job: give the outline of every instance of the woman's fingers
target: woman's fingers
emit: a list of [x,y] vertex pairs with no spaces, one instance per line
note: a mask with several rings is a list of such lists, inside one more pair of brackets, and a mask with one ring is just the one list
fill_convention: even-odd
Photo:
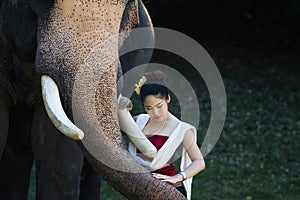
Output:
[[152,173],[153,177],[157,178],[161,178],[162,176],[162,174],[154,173]]
[[168,182],[169,183],[174,184],[178,181],[177,180],[175,176],[169,176],[161,174],[156,173],[152,173],[153,177],[160,180],[164,182]]
[[156,173],[152,173],[153,177],[159,179],[166,179],[170,177],[168,176]]
[[129,109],[127,110],[131,111],[133,107],[133,105],[130,99],[126,97],[121,97],[119,100],[119,109]]
[[133,106],[132,102],[130,100],[126,105],[127,108],[130,112],[132,110]]

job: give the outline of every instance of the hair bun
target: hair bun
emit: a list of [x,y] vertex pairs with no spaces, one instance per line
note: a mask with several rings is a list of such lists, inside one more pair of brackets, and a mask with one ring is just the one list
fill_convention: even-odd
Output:
[[163,72],[158,70],[159,71],[147,72],[143,75],[146,77],[147,81],[147,83],[164,83],[165,85],[165,76]]

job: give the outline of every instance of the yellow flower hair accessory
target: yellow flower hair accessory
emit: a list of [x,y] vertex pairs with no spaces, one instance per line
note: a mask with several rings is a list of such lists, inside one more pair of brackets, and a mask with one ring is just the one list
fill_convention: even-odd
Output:
[[138,84],[135,84],[135,88],[136,86],[135,90],[136,94],[138,94],[139,96],[142,87],[143,85],[147,80],[145,76],[142,76],[141,79],[140,79]]

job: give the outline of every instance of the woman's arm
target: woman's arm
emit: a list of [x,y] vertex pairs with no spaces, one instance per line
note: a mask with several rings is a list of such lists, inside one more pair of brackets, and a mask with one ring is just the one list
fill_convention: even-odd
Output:
[[188,130],[185,135],[183,142],[183,145],[187,152],[192,162],[183,172],[186,176],[186,178],[189,178],[194,176],[200,172],[201,171],[205,169],[205,162],[201,152],[196,142],[194,134],[192,130]]
[[120,96],[118,100],[119,102],[118,114],[119,124],[122,131],[127,134],[128,137],[133,144],[146,156],[150,158],[152,158],[156,155],[157,151],[156,147],[149,141],[139,128],[132,117],[129,111],[132,107],[132,104],[129,98],[125,97]]

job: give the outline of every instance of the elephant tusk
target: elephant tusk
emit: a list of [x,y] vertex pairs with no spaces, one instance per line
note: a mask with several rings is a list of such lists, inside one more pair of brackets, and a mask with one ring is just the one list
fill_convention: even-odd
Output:
[[58,130],[60,130],[63,134],[72,139],[78,140],[82,140],[84,136],[84,134],[82,130],[81,130],[71,122],[65,113],[61,104],[58,87],[52,78],[46,75],[42,75],[41,79],[42,91],[43,98],[45,107],[48,115],[52,122]]
[[[123,109],[118,109],[118,113],[119,123],[121,130],[125,132],[130,140],[136,147],[138,149],[146,156],[150,158],[154,158],[157,152],[157,151],[156,147],[152,144],[142,132],[135,122],[127,108]],[[120,94],[119,98],[119,100],[121,96]]]

